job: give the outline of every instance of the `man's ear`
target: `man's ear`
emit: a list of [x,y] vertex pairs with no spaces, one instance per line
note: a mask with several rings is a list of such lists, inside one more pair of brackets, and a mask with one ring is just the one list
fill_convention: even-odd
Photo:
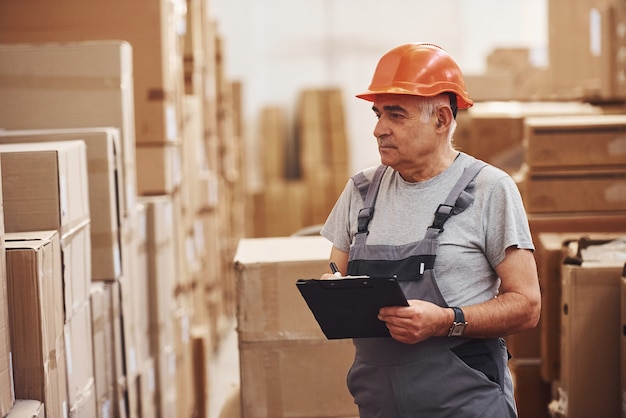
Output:
[[446,106],[442,106],[438,108],[436,115],[437,119],[437,123],[436,124],[437,128],[441,128],[450,125],[452,120],[454,117],[450,108]]

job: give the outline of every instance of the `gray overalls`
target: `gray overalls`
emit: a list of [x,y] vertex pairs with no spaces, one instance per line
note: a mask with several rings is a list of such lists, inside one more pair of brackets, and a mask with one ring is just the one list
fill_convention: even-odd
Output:
[[[404,344],[389,338],[354,338],[355,360],[347,376],[348,387],[358,406],[361,418],[446,418],[501,418],[516,417],[511,377],[507,366],[508,352],[502,339],[472,339],[460,337],[433,337],[417,344]],[[367,245],[368,225],[374,214],[374,207],[381,179],[387,167],[381,165],[370,182],[361,172],[352,178],[364,198],[364,208],[359,212],[358,229],[349,255],[348,274],[378,276],[397,275],[407,299],[426,300],[443,307],[448,307],[438,287],[433,268],[438,246],[438,235],[444,232],[443,225],[448,218],[461,212],[473,202],[473,188],[468,186],[485,164],[477,160],[467,167],[443,204],[439,205],[433,225],[428,228],[425,236],[421,241],[399,246]]]

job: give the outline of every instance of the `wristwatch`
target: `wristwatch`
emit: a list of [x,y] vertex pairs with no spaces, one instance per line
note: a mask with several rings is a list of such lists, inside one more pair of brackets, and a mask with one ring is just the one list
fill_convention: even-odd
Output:
[[459,337],[463,335],[464,330],[468,323],[465,320],[464,314],[460,307],[450,307],[454,312],[454,320],[449,330],[448,337]]

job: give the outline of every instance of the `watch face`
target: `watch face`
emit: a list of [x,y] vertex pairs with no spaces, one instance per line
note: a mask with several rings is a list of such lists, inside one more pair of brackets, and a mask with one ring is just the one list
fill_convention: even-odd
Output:
[[455,323],[452,328],[449,334],[451,336],[462,336],[463,332],[465,328],[466,324],[462,323]]

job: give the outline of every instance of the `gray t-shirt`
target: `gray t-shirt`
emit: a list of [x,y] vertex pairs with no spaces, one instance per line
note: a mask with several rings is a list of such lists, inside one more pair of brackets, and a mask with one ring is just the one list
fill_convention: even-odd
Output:
[[[534,250],[526,214],[517,185],[507,173],[493,166],[486,166],[475,178],[475,201],[463,212],[448,219],[439,238],[439,247],[434,267],[438,285],[442,294],[449,306],[461,306],[483,302],[492,298],[497,294],[500,281],[494,269],[505,258],[505,249],[512,246]],[[428,226],[432,225],[436,208],[444,202],[449,192],[460,177],[464,169],[475,160],[462,152],[451,166],[434,178],[418,183],[405,182],[397,171],[388,168],[382,179],[373,218],[369,225],[368,245],[401,245],[422,240]],[[335,247],[345,252],[350,250],[357,227],[358,212],[363,206],[363,198],[350,179],[321,230],[322,235],[332,242]],[[370,167],[363,172],[370,180],[377,167]]]

